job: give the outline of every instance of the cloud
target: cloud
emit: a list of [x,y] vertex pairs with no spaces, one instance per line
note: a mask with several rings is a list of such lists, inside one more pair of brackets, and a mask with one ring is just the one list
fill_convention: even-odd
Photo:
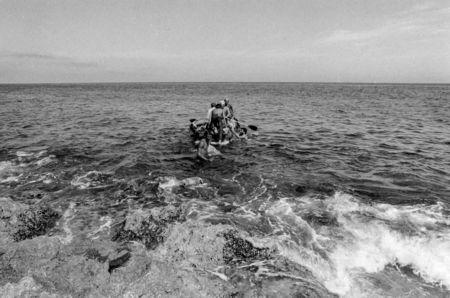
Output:
[[325,44],[348,43],[354,43],[375,42],[382,39],[388,38],[392,38],[396,36],[411,36],[415,37],[428,35],[445,34],[449,35],[450,23],[450,7],[441,8],[437,8],[430,4],[424,4],[415,6],[408,10],[392,15],[391,18],[378,26],[364,30],[356,30],[338,29],[331,32],[327,35],[319,40],[319,43]]
[[28,63],[45,63],[58,64],[58,65],[81,68],[87,67],[89,68],[94,67],[98,67],[100,64],[93,62],[81,61],[75,58],[70,57],[51,54],[42,53],[24,52],[4,52],[0,54],[0,59],[4,60],[8,60],[9,62]]

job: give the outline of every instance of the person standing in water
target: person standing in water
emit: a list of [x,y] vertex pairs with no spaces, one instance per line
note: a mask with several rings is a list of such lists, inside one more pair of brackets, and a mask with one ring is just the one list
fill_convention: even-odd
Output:
[[211,127],[213,127],[217,128],[219,135],[219,139],[220,143],[222,141],[224,122],[223,108],[222,105],[219,103],[218,103],[215,108],[216,109],[212,110],[211,117]]
[[207,115],[208,125],[212,124],[211,123],[212,111],[215,109],[216,103],[212,102],[208,111]]
[[221,155],[221,152],[216,149],[215,147],[210,144],[211,142],[211,137],[208,131],[203,131],[202,135],[201,133],[201,138],[197,146],[197,158],[202,159],[200,160],[210,161],[212,157],[216,156]]
[[229,117],[230,119],[234,118],[234,111],[232,106],[229,102],[229,100],[230,99],[226,98],[224,100],[225,109],[229,110],[228,111]]
[[205,130],[201,136],[201,138],[197,148],[197,158],[207,161],[209,160],[208,148],[210,144],[210,137],[208,132],[206,131]]

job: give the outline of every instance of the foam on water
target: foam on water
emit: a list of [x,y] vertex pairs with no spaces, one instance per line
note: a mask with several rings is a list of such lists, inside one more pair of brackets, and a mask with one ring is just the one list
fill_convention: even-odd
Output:
[[42,167],[55,162],[56,160],[54,155],[46,155],[47,151],[42,151],[36,152],[16,151],[16,158],[6,161],[0,161],[0,183],[4,183],[19,182],[24,174],[29,170],[34,167]]
[[85,189],[89,188],[102,187],[106,185],[107,184],[109,175],[99,171],[90,171],[86,173],[85,174],[74,177],[72,181],[71,180],[71,185],[76,187],[80,189]]
[[65,233],[65,236],[58,236],[62,244],[66,245],[72,242],[72,241],[74,237],[72,230],[70,227],[70,222],[75,216],[75,203],[71,202],[69,206],[65,212],[64,213],[62,219],[63,229]]
[[102,223],[97,229],[93,231],[88,234],[88,237],[92,239],[96,239],[99,238],[99,234],[105,230],[111,229],[110,228],[111,226],[113,221],[111,217],[107,216],[104,216],[100,218],[100,222]]
[[16,165],[10,161],[1,161],[0,164],[0,183],[2,183],[15,182],[19,180],[20,176],[20,167]]
[[[353,293],[362,293],[364,289],[355,289],[358,285],[358,279],[364,278],[364,274],[372,274],[382,272],[388,264],[410,266],[415,274],[432,283],[439,283],[449,288],[450,284],[450,230],[448,220],[442,212],[443,205],[398,206],[383,204],[366,205],[348,194],[337,193],[333,196],[323,201],[313,198],[303,197],[299,199],[284,199],[274,204],[266,213],[276,218],[277,224],[284,233],[277,238],[277,244],[281,253],[287,257],[309,268],[325,285],[331,291],[344,296]],[[302,219],[302,212],[317,208],[318,204],[337,219],[337,225],[313,227]],[[408,225],[408,229],[403,231],[396,228],[399,224]],[[297,236],[300,240],[293,240]]]

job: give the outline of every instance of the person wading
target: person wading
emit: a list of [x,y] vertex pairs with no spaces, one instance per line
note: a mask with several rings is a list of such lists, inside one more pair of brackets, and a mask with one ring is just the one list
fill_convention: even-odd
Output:
[[217,128],[219,135],[219,142],[222,142],[223,140],[223,133],[224,121],[223,108],[221,104],[219,103],[218,103],[215,108],[216,109],[212,110],[211,117],[211,126]]

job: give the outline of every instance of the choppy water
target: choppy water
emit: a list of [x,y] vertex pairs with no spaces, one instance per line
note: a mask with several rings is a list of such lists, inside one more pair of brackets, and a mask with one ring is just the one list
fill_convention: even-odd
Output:
[[[31,203],[44,195],[54,205],[65,209],[71,226],[63,226],[69,233],[95,235],[110,224],[111,220],[138,206],[151,207],[152,203],[140,195],[120,195],[129,182],[166,176],[180,178],[200,176],[208,186],[182,194],[193,220],[231,224],[250,233],[256,242],[277,247],[281,254],[306,267],[332,292],[345,296],[447,296],[450,283],[450,85],[277,84],[217,83],[162,84],[0,85],[0,196]],[[204,118],[210,102],[219,100],[229,96],[240,121],[259,126],[258,134],[243,143],[236,143],[222,150],[224,156],[209,163],[196,162],[188,130],[189,118]]]

